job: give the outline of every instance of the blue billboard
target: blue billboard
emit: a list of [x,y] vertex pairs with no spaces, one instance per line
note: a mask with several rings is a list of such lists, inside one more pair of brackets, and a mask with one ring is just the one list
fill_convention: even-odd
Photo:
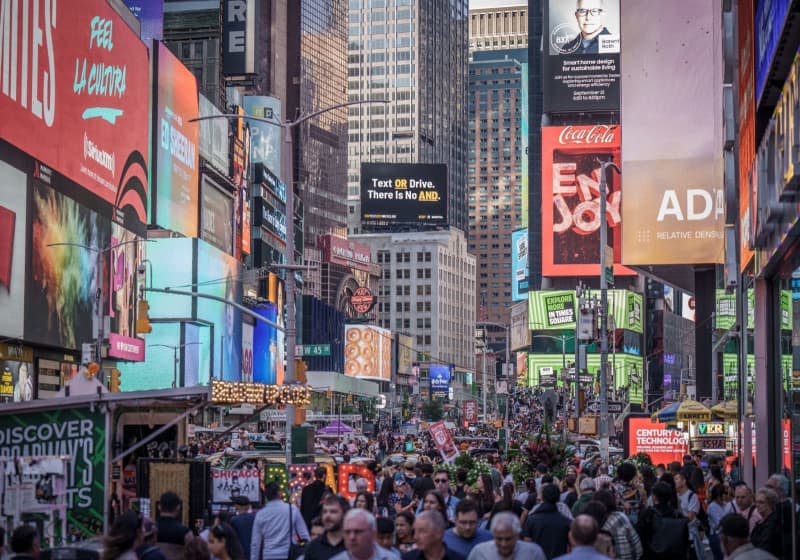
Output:
[[[279,370],[278,365],[280,358],[277,329],[266,323],[256,320],[253,336],[253,383],[278,384],[283,383],[282,374],[279,379]],[[260,315],[270,321],[277,322],[277,305],[268,302],[265,306],[254,310]]]
[[755,67],[756,103],[758,104],[765,88],[771,64],[776,52],[778,43],[781,36],[791,0],[757,0],[755,18]]
[[512,234],[512,301],[521,301],[527,299],[529,270],[528,257],[528,229],[515,230]]
[[429,369],[430,385],[431,397],[448,398],[449,394],[451,375],[451,365],[431,365]]

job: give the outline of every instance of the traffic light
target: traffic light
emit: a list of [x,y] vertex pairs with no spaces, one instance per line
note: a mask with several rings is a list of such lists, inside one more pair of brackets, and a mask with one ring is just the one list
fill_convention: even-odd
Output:
[[307,384],[307,374],[306,376],[307,369],[307,365],[302,359],[296,358],[295,361],[295,379],[300,383]]
[[115,368],[110,369],[110,374],[109,390],[112,392],[121,392],[121,372]]
[[137,308],[136,328],[135,329],[136,334],[144,334],[152,332],[152,328],[149,319],[149,303],[143,299],[138,301]]

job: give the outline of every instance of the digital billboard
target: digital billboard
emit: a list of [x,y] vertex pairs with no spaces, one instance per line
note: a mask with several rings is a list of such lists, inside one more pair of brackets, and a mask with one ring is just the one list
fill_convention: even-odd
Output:
[[754,214],[756,206],[754,189],[757,184],[755,176],[755,159],[756,155],[755,134],[755,115],[756,105],[754,79],[754,0],[738,0],[738,51],[739,59],[738,70],[739,144],[738,148],[739,156],[738,172],[739,170],[740,264],[741,270],[745,269],[754,255],[754,232],[755,218]]
[[353,325],[345,325],[345,374],[349,376],[390,382],[391,378],[393,337],[391,331],[373,326]]
[[204,175],[202,180],[201,189],[202,200],[201,205],[201,237],[219,249],[232,255],[234,230],[234,199],[208,177]]
[[[277,384],[284,382],[278,379],[278,365],[279,357],[277,331],[274,327],[261,321],[256,321],[253,331],[252,339],[253,353],[252,378],[254,383]],[[268,302],[263,307],[255,310],[258,314],[273,322],[277,322],[277,305]]]
[[26,174],[0,160],[0,236],[0,331],[7,338],[22,338],[24,325],[25,309],[27,237],[27,179]]
[[[717,289],[716,294],[715,328],[719,330],[727,330],[732,328],[736,323],[736,293],[729,293],[723,289]],[[790,290],[781,290],[779,295],[780,301],[780,314],[779,318],[781,330],[792,330],[793,316],[792,294]],[[751,288],[746,291],[747,303],[747,324],[746,328],[752,330],[755,325],[754,309],[755,303],[755,290]]]
[[[622,209],[622,262],[627,265],[670,265],[723,263],[724,257],[724,227],[725,217],[722,154],[722,81],[721,0],[704,2],[677,0],[660,14],[659,31],[669,39],[667,45],[653,40],[652,27],[641,23],[652,16],[652,5],[629,0],[622,11],[622,23],[626,46],[621,56],[626,75],[622,93],[621,120],[625,132],[622,139],[623,177],[627,187]],[[679,73],[668,70],[681,68]]]
[[277,124],[281,122],[281,101],[275,97],[265,96],[244,96],[242,103],[246,114],[250,116],[274,120],[275,124],[271,124],[254,120],[246,120],[251,136],[251,152],[250,156],[252,165],[262,164],[277,177],[281,178],[281,153],[283,137],[282,128]]
[[512,234],[512,301],[522,301],[527,298],[529,270],[528,261],[528,229],[515,230]]
[[434,364],[429,367],[430,388],[431,396],[434,397],[447,399],[449,396],[450,385],[452,376],[452,367],[449,365],[440,364],[438,365]]
[[361,217],[362,227],[369,229],[381,229],[396,226],[447,226],[447,204],[448,198],[447,165],[440,164],[361,163]]
[[[578,307],[575,292],[566,290],[529,291],[528,314],[529,326],[531,330],[574,330],[576,326]],[[607,291],[609,311],[609,316],[613,318],[616,329],[624,329],[643,334],[643,296],[635,292],[619,289],[611,289]],[[589,297],[599,299],[600,290],[589,290]]]
[[[599,276],[600,248],[600,161],[620,162],[621,127],[617,125],[597,125],[581,126],[542,127],[542,273],[546,276]],[[620,175],[608,167],[606,174],[606,218],[608,229],[608,243],[614,251],[614,275],[630,275],[634,272],[621,266],[620,241],[623,223],[621,213],[623,199]]]
[[522,183],[521,187],[522,195],[522,211],[520,225],[527,229],[529,222],[529,140],[530,115],[529,110],[529,64],[526,62],[521,64],[521,84],[520,99],[521,103],[520,132],[521,148],[520,155],[521,173]]
[[685,432],[668,428],[666,424],[653,422],[649,417],[638,417],[628,416],[624,422],[625,456],[632,456],[642,452],[649,455],[653,465],[662,464],[667,465],[674,461],[683,462],[683,456],[689,452],[688,441]]
[[792,0],[757,0],[755,7],[755,102],[759,102],[765,89],[772,61],[776,53],[780,39]]
[[25,337],[27,341],[63,348],[80,349],[82,343],[94,341],[93,319],[97,317],[98,265],[97,253],[83,247],[100,248],[110,246],[110,222],[82,205],[37,181],[32,190],[31,220],[30,269],[25,297]]
[[145,242],[137,239],[136,235],[115,223],[111,223],[111,249],[108,253],[107,269],[108,289],[108,314],[110,322],[109,343],[109,356],[121,359],[140,361],[145,359],[145,343],[143,339],[137,338],[134,332],[136,303],[138,297],[137,266],[145,260],[144,250]]
[[146,223],[147,185],[147,163],[148,52],[146,47],[106,0],[83,0],[63,4],[56,14],[56,2],[4,2],[0,41],[3,46],[3,84],[0,99],[0,137],[56,170],[98,197],[142,223]]
[[153,39],[163,40],[163,24],[164,0],[125,0],[123,1],[140,23],[140,38],[149,45]]
[[199,123],[188,121],[199,116],[198,90],[195,75],[160,41],[152,51],[156,54],[155,69],[153,129],[153,194],[151,202],[151,220],[153,224],[192,237],[198,236],[199,204],[198,196],[199,164],[198,156],[199,140]]
[[543,66],[544,109],[545,113],[609,111],[617,111],[619,107],[620,89],[620,9],[619,0],[580,0],[576,1],[550,0],[546,4],[545,42]]
[[[642,357],[618,352],[609,354],[607,360],[609,387],[625,397],[626,402],[642,404],[644,400],[644,361]],[[564,382],[560,372],[565,362],[569,364],[575,358],[569,354],[565,356],[559,353],[528,353],[528,370],[527,385],[533,388],[541,386],[563,386]],[[600,353],[588,353],[587,358],[587,369],[581,372],[579,379],[581,384],[590,385],[599,380],[600,362]],[[575,382],[570,374],[570,381]]]
[[[230,151],[229,142],[229,121],[224,118],[216,118],[199,121],[199,136],[200,142],[199,146],[200,154],[213,167],[222,174],[227,175],[229,171],[229,155]],[[201,117],[215,116],[219,117],[223,113],[207,98],[200,93],[199,100],[199,113]]]
[[530,346],[531,340],[531,336],[528,317],[528,306],[527,302],[519,302],[512,305],[510,312],[510,338],[511,350],[526,349]]

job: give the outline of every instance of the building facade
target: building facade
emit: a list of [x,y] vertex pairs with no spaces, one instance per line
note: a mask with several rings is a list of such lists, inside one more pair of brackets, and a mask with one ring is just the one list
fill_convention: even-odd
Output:
[[347,70],[348,74],[347,91],[350,100],[377,99],[388,103],[351,106],[348,111],[349,130],[347,177],[348,231],[360,234],[360,166],[362,162],[447,163],[449,189],[448,224],[467,232],[466,159],[467,133],[465,94],[467,73],[467,0],[351,0],[350,7]]
[[476,259],[469,253],[463,233],[455,228],[446,231],[375,234],[362,234],[351,238],[371,247],[373,260],[383,268],[378,290],[377,319],[378,326],[412,337],[414,360],[418,362],[435,362],[453,364],[459,369],[474,371],[474,342],[475,304],[471,294],[475,291]]
[[523,48],[527,48],[528,40],[528,1],[509,1],[507,6],[492,7],[484,7],[480,5],[470,10],[469,39],[469,48],[471,53],[487,50],[501,50]]

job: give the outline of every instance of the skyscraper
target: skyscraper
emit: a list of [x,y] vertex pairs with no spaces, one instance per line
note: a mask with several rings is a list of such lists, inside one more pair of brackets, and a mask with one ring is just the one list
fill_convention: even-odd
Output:
[[360,162],[447,163],[449,188],[448,223],[467,232],[466,159],[467,135],[466,119],[467,37],[468,0],[351,0],[348,51],[348,99],[383,99],[389,103],[349,107],[348,178],[348,230],[352,233],[360,233]]
[[489,50],[499,50],[527,48],[528,42],[528,0],[508,0],[507,6],[485,6],[479,1],[472,1],[473,7],[470,11],[469,42],[470,52]]

